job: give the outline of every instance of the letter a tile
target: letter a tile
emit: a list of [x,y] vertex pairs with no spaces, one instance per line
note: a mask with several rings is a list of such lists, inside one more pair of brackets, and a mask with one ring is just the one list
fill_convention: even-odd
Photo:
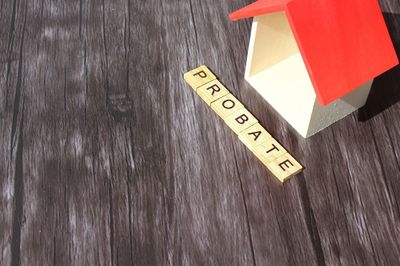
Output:
[[270,139],[272,138],[270,134],[258,123],[246,129],[239,134],[239,138],[246,146],[246,147],[252,151],[259,145],[266,142]]
[[199,87],[203,85],[216,79],[215,75],[205,66],[203,65],[184,74],[184,78],[187,83],[195,90]]
[[221,82],[217,80],[214,80],[198,88],[197,91],[198,95],[209,105],[213,102],[226,95],[230,93],[229,92]]
[[256,118],[245,108],[236,111],[235,112],[224,119],[225,122],[237,135],[244,130],[249,127],[257,123],[258,122]]
[[243,108],[244,107],[242,103],[236,98],[231,94],[227,94],[221,98],[211,103],[211,108],[223,119],[225,118],[236,111]]

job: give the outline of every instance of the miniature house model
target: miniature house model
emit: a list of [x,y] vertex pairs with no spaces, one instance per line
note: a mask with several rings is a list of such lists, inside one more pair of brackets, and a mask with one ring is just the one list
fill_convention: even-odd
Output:
[[230,19],[235,20],[254,17],[251,34],[245,74],[245,78],[294,129],[304,137],[308,137],[355,111],[365,104],[374,78],[399,63],[377,0],[260,0],[231,14]]

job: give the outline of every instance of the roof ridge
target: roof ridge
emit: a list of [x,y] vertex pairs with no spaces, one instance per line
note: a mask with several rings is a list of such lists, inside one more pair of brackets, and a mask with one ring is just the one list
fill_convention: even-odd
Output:
[[268,13],[276,12],[285,10],[288,3],[292,2],[294,0],[259,0],[257,1],[252,3],[234,12],[229,15],[229,18],[234,21],[246,18],[252,17],[263,14]]

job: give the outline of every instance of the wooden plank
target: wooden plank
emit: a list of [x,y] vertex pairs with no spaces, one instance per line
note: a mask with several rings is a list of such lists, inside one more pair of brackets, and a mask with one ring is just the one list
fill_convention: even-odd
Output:
[[26,17],[27,7],[25,2],[22,2],[19,9],[15,8],[15,3],[8,2],[2,4],[0,11],[0,22],[3,26],[0,30],[0,74],[0,118],[0,225],[0,248],[1,252],[0,259],[0,264],[5,265],[20,265],[21,261],[23,262],[23,254],[21,251],[21,247],[24,243],[22,228],[24,224],[24,200],[26,192],[26,179],[23,174],[26,168],[26,157],[23,152],[26,141],[24,130],[26,123],[25,92],[24,71],[25,67],[23,54],[27,37],[26,30]]
[[[166,56],[166,78],[173,89],[169,89],[165,104],[163,132],[168,132],[169,137],[164,143],[167,154],[165,160],[168,170],[166,178],[165,195],[168,237],[166,242],[168,253],[167,263],[176,264],[210,264],[233,265],[252,265],[254,260],[243,198],[236,195],[242,195],[238,173],[234,166],[232,145],[226,145],[230,135],[220,135],[225,130],[229,130],[205,103],[190,91],[182,78],[183,73],[202,64],[209,66],[211,70],[221,69],[222,64],[217,57],[210,56],[210,37],[204,34],[210,30],[210,21],[204,20],[202,13],[218,17],[209,10],[203,10],[202,5],[191,1],[178,4],[173,2],[163,2],[164,22],[167,31],[165,43],[168,54],[181,56]],[[182,36],[182,31],[172,30],[178,24],[187,29]],[[223,44],[216,52],[226,48]],[[226,87],[231,88],[228,78]],[[211,154],[218,155],[210,159]],[[180,41],[184,35],[185,42]],[[221,76],[226,73],[218,71]],[[223,22],[221,16],[218,23]],[[212,3],[206,3],[207,7]],[[214,6],[212,10],[217,11]]]

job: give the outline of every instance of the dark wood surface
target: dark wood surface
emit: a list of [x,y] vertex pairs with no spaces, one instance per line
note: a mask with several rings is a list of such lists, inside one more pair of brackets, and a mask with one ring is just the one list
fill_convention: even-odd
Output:
[[[395,68],[376,79],[368,103],[364,108],[306,141],[297,135],[243,79],[251,20],[232,23],[227,18],[228,13],[251,1],[164,1],[158,0],[136,1],[106,0],[98,1],[0,0],[0,265],[302,265],[400,265],[400,67]],[[183,73],[201,64],[207,64],[274,136],[306,166],[306,170],[283,185],[279,184],[223,123],[184,82]],[[381,5],[393,40],[400,55],[400,2],[396,0],[380,0]]]

